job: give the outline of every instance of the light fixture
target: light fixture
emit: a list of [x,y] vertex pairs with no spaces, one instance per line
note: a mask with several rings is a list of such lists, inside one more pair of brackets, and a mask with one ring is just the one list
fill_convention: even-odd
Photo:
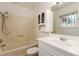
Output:
[[57,6],[58,5],[62,4],[62,2],[56,2]]

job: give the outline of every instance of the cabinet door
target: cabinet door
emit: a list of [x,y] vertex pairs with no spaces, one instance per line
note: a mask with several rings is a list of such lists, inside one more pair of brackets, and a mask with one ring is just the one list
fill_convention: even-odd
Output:
[[39,51],[39,55],[43,56],[41,55],[46,56],[76,56],[76,55],[68,52],[56,47],[46,43],[41,41],[38,42]]
[[53,30],[53,12],[49,10],[46,10],[45,15],[45,31],[48,32],[52,32]]
[[39,46],[39,56],[60,56],[60,54],[57,54],[59,53],[54,50],[56,49],[52,49],[51,47],[48,47],[50,46],[46,44],[41,42],[38,42]]

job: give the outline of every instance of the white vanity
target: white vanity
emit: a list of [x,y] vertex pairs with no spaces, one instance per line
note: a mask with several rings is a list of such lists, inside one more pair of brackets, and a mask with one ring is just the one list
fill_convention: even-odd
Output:
[[[67,36],[63,35],[62,37],[62,35],[52,34],[52,35],[44,37],[42,37],[38,38],[38,42],[39,52],[39,56],[75,56],[79,55],[79,45],[78,47],[79,43],[79,38],[77,37]],[[66,40],[61,40],[61,36],[63,39],[68,39]]]

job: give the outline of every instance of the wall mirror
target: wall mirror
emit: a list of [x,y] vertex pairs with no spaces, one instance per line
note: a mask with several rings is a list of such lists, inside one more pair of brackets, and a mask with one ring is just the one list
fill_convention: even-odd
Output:
[[79,3],[75,2],[71,3],[73,2],[64,2],[64,3],[58,6],[59,5],[52,7],[53,13],[53,21],[54,23],[53,24],[54,26],[53,31],[54,29],[53,33],[59,34],[70,35],[75,36],[79,36],[79,7],[77,7],[79,4]]

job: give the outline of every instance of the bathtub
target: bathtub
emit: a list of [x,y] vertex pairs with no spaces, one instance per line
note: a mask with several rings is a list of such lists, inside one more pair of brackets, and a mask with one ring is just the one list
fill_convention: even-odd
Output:
[[22,47],[9,50],[7,50],[1,51],[1,48],[0,51],[0,56],[23,56],[27,55],[26,52],[27,49],[31,47],[38,45],[36,44],[32,44],[27,46]]

